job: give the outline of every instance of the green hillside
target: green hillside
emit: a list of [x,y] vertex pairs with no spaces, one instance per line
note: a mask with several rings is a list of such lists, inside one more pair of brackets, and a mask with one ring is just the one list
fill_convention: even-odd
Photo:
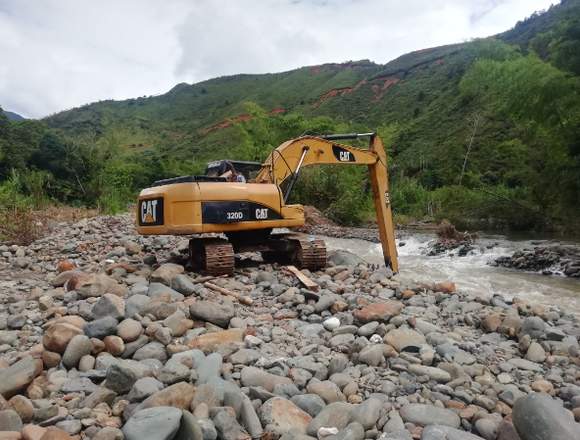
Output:
[[[564,0],[561,4],[518,23],[514,28],[493,38],[412,52],[383,65],[362,61],[306,67],[282,73],[220,77],[192,85],[179,84],[163,95],[119,101],[102,101],[52,115],[41,122],[10,123],[10,131],[27,131],[32,123],[37,131],[31,148],[6,150],[0,172],[7,180],[14,169],[34,168],[43,175],[48,193],[55,199],[114,207],[133,197],[137,189],[158,178],[202,171],[206,161],[221,158],[262,160],[281,141],[305,133],[377,130],[383,137],[391,155],[393,203],[399,218],[446,217],[464,225],[491,228],[573,227],[580,210],[580,0]],[[316,204],[340,222],[357,223],[367,219],[370,206],[365,171],[354,168],[337,173],[324,169],[309,169],[296,193],[297,200]],[[20,171],[20,179],[26,181],[26,171]]]

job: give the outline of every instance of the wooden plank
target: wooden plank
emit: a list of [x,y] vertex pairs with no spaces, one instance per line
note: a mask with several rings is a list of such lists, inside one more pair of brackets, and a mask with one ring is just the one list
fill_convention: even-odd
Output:
[[302,272],[294,266],[292,265],[288,265],[290,266],[286,266],[286,269],[298,278],[298,279],[306,288],[316,292],[317,291],[319,290],[319,285],[308,277]]
[[204,282],[204,286],[210,289],[218,292],[223,295],[230,296],[236,299],[241,303],[247,305],[252,305],[253,301],[251,297],[244,296],[236,292],[234,292],[214,284],[210,282]]

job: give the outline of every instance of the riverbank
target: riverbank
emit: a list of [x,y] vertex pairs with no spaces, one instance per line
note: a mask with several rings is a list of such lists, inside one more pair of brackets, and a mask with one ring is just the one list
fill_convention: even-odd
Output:
[[[182,255],[187,242],[177,237],[136,237],[130,216],[88,218],[76,224],[61,224],[54,234],[25,247],[14,246],[1,250],[0,269],[0,430],[15,432],[9,438],[171,439],[240,440],[259,438],[358,440],[510,439],[531,440],[540,431],[547,440],[577,437],[580,417],[580,323],[578,317],[556,307],[531,306],[522,299],[490,295],[484,298],[457,289],[453,283],[404,283],[344,252],[331,254],[326,270],[306,274],[319,285],[318,291],[306,290],[292,274],[279,267],[248,261],[230,278],[205,279],[184,269]],[[216,286],[244,296],[244,305],[217,292]]]

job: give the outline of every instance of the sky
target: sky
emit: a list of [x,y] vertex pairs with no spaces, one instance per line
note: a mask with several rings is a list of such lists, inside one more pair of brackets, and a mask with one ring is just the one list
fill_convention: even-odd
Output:
[[557,2],[551,0],[183,0],[0,0],[0,106],[28,117],[38,118],[91,102],[108,99],[124,99],[164,93],[180,82],[193,83],[219,76],[241,73],[279,72],[308,65],[366,59],[383,64],[410,51],[492,35],[509,29],[522,19]]

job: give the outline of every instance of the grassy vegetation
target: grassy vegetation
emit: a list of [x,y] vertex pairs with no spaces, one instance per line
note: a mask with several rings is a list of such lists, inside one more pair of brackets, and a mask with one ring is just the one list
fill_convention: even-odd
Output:
[[[409,53],[383,66],[366,61],[308,67],[276,74],[221,77],[193,85],[180,84],[164,95],[120,101],[103,101],[54,115],[43,121],[8,122],[0,113],[0,181],[9,186],[13,169],[31,183],[18,188],[23,197],[34,198],[35,191],[54,201],[95,206],[110,212],[122,210],[138,191],[155,179],[202,172],[207,161],[221,158],[261,160],[282,141],[302,134],[378,130],[389,150],[392,198],[397,219],[448,218],[461,226],[516,229],[573,227],[580,211],[580,0],[567,0],[543,14],[536,14],[505,33],[493,38]],[[370,192],[364,168],[308,168],[295,192],[295,201],[317,205],[335,220],[348,224],[358,224],[370,218]]]

